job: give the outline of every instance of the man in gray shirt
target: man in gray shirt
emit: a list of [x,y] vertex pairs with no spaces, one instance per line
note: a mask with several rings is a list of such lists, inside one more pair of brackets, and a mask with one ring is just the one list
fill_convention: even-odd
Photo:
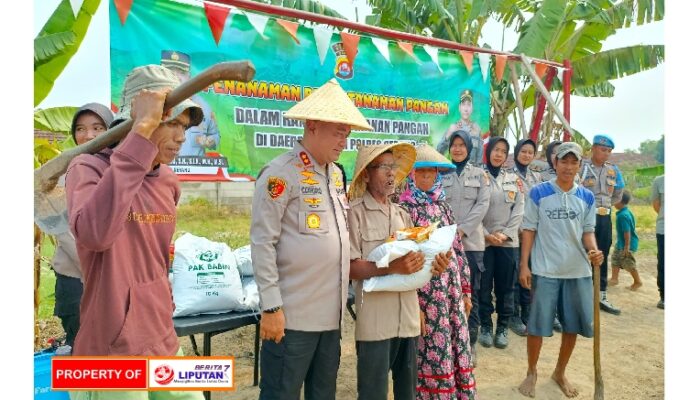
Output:
[[[537,364],[544,336],[552,337],[554,314],[558,313],[563,329],[559,357],[552,377],[567,397],[576,397],[578,393],[565,376],[565,370],[576,343],[577,336],[593,337],[593,283],[591,277],[591,264],[598,269],[603,262],[603,252],[598,250],[595,235],[596,214],[594,193],[576,184],[574,179],[581,165],[581,147],[577,144],[569,142],[561,145],[557,152],[555,163],[557,178],[534,186],[528,195],[522,227],[522,236],[519,280],[522,286],[531,289],[531,308],[527,326],[528,334],[527,341],[528,369],[526,377],[518,389],[525,396],[534,397],[537,378]],[[532,272],[527,264],[532,254]]]

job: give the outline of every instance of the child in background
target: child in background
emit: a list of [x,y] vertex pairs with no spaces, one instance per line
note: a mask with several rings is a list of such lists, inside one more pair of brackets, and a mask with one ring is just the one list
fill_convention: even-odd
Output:
[[617,285],[619,273],[621,268],[629,271],[634,280],[633,284],[627,288],[635,291],[643,285],[636,267],[636,262],[634,255],[638,248],[638,238],[635,227],[635,217],[627,206],[631,199],[631,193],[626,189],[622,195],[622,199],[614,206],[617,210],[616,217],[617,242],[612,257],[612,277],[608,284],[613,286]]

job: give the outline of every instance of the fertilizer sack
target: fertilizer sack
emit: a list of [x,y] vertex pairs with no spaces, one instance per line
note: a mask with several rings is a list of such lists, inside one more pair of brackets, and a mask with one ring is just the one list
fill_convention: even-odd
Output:
[[422,251],[425,257],[425,261],[421,270],[410,275],[394,274],[369,278],[362,283],[364,292],[383,291],[404,291],[413,290],[423,287],[432,277],[431,268],[436,255],[440,253],[445,253],[451,249],[455,238],[457,226],[451,225],[437,229],[431,233],[428,240],[419,243],[409,240],[401,240],[385,243],[374,249],[368,256],[368,260],[376,263],[377,268],[387,268],[390,262],[412,251]]
[[172,283],[173,299],[175,303],[174,317],[202,314],[214,314],[226,312],[233,310],[242,311],[247,309],[235,255],[225,243],[214,242],[204,238],[187,233],[175,241],[175,253],[172,268],[173,272]]
[[253,270],[251,251],[250,244],[236,249],[232,251],[236,257],[237,261],[237,267],[240,273],[241,277],[248,277],[254,275]]

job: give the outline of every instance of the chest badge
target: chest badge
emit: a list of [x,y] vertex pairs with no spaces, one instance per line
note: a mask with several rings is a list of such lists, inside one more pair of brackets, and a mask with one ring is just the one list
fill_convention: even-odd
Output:
[[311,213],[307,215],[306,220],[307,227],[310,229],[319,229],[321,224],[321,220],[318,214],[312,213]]
[[306,179],[301,180],[301,184],[302,183],[309,185],[317,185],[319,182],[311,178],[315,175],[314,172],[308,171],[300,171],[301,175]]

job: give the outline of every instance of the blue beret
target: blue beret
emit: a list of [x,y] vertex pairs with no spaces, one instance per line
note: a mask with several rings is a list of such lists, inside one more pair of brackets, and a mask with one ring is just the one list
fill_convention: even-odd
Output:
[[615,145],[614,146],[614,142],[610,137],[605,135],[599,134],[600,135],[595,135],[593,139],[593,144],[596,145],[600,145],[614,149]]

